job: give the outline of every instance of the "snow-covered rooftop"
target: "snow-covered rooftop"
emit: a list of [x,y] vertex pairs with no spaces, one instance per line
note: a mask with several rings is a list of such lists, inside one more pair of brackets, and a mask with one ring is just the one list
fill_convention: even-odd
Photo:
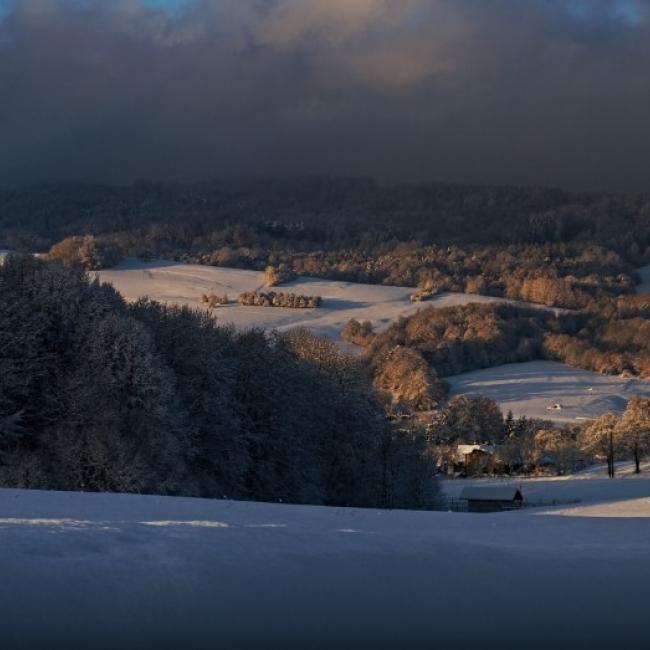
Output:
[[522,495],[519,489],[515,487],[503,486],[475,486],[471,487],[465,487],[460,494],[461,499],[480,501],[513,501],[516,499],[521,499]]

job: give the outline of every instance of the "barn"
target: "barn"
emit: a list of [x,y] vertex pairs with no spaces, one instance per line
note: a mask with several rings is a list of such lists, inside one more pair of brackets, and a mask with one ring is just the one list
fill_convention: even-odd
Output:
[[460,500],[467,500],[467,512],[497,512],[509,510],[518,509],[523,506],[523,495],[517,487],[499,486],[482,487],[466,487],[461,491]]

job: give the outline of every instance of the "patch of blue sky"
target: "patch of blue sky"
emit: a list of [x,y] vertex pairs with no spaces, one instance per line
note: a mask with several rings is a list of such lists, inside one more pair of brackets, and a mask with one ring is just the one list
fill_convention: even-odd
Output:
[[[648,5],[647,0],[564,0],[569,14],[575,17],[587,20],[591,18],[607,16],[615,21],[624,23],[632,26],[637,25],[644,21],[648,15]],[[140,0],[142,4],[163,9],[173,15],[181,13],[185,8],[195,0]],[[21,0],[0,0],[0,18],[9,14],[13,6]],[[72,2],[81,2],[94,0],[68,0]]]
[[145,5],[161,8],[172,14],[177,14],[183,10],[186,6],[192,2],[192,0],[140,0]]
[[[183,8],[192,2],[192,0],[139,0],[145,5],[161,8],[173,14],[175,14],[183,10]],[[0,17],[9,15],[11,13],[12,9],[20,0],[0,0]],[[71,3],[76,2],[78,3],[80,0],[70,0]],[[84,0],[81,0],[83,4]]]
[[577,18],[588,20],[595,17],[600,18],[607,17],[613,21],[620,22],[633,26],[641,23],[646,17],[647,10],[641,0],[569,0],[567,4],[569,13]]
[[10,13],[15,0],[0,0],[0,18],[6,16]]
[[617,3],[616,13],[620,19],[621,19],[625,22],[632,24],[639,24],[644,20],[647,14],[647,8],[638,0],[622,0]]

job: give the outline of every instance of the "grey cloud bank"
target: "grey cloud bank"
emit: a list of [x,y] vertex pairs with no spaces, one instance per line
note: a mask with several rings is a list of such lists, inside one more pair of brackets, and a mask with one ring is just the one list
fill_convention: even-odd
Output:
[[544,184],[583,189],[650,190],[650,121],[650,19],[640,3],[632,15],[612,0],[591,0],[588,5],[566,0],[228,0],[190,2],[175,15],[134,0],[19,0],[0,17],[0,184],[87,178],[119,183],[142,177],[183,180],[255,175],[348,174],[410,180],[432,179],[489,183]]

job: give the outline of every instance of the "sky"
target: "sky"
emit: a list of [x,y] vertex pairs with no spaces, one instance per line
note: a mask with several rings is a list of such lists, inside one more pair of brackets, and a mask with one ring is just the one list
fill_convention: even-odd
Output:
[[650,119],[650,0],[99,0],[0,0],[0,185],[81,179],[123,183],[138,179],[179,180],[317,174],[372,176],[380,179],[558,186],[580,190],[650,190]]

